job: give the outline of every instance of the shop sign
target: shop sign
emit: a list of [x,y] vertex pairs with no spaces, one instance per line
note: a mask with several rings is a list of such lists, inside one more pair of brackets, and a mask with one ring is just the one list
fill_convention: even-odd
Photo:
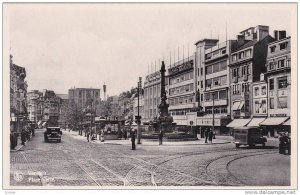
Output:
[[286,114],[282,113],[284,114],[270,114],[270,117],[286,117],[288,115]]
[[193,60],[191,60],[187,62],[182,63],[184,64],[178,65],[169,69],[169,73],[172,74],[173,74],[184,71],[185,70],[193,68]]

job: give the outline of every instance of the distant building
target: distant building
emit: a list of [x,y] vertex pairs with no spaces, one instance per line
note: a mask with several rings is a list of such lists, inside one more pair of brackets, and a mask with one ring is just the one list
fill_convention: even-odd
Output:
[[266,66],[267,71],[265,75],[268,83],[268,118],[260,124],[266,127],[266,131],[272,136],[276,136],[278,132],[282,131],[286,131],[290,132],[291,102],[291,38],[286,36],[286,31],[275,31],[275,41],[269,43],[268,48],[268,52]]
[[266,67],[265,67],[268,50],[268,44],[275,40],[269,34],[269,27],[260,25],[258,26],[249,28],[241,32],[237,37],[237,50],[231,54],[231,59],[229,75],[230,80],[231,100],[231,118],[235,120],[228,125],[228,127],[234,127],[237,125],[241,126],[245,126],[249,123],[251,119],[252,107],[252,86],[253,82],[260,81],[260,74],[266,72]]
[[56,94],[56,95],[59,99],[59,125],[62,127],[67,125],[68,121],[68,111],[69,107],[68,109],[69,103],[68,98],[68,94]]
[[33,122],[37,123],[41,123],[41,122],[43,118],[43,93],[37,90],[33,90],[27,93],[27,99],[28,115],[28,119]]
[[58,123],[59,119],[60,111],[60,98],[56,96],[55,92],[52,90],[45,90],[47,89],[43,90],[43,100],[42,98],[43,104],[43,112],[43,124],[48,123],[46,124],[53,125],[59,125],[57,124],[49,124],[49,122]]
[[97,105],[100,103],[100,89],[88,88],[73,88],[68,90],[68,97],[69,101],[73,101],[79,108],[84,109],[89,108],[95,110]]

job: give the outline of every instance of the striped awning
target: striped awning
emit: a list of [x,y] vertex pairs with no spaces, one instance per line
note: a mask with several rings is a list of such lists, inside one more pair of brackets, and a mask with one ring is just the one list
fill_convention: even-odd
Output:
[[277,125],[281,125],[286,121],[287,121],[289,117],[268,117],[266,120],[261,123],[260,124],[260,125],[264,125],[268,126],[275,125],[275,126]]
[[252,126],[250,127],[259,127],[261,122],[263,122],[263,121],[267,119],[265,118],[252,118],[251,120],[247,125],[248,127]]
[[241,127],[245,126],[249,123],[251,119],[235,119],[226,126],[228,127],[232,127],[230,128],[237,127]]

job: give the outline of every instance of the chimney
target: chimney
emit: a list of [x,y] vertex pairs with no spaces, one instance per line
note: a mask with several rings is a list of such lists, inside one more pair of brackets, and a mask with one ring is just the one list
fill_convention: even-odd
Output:
[[245,36],[243,35],[237,35],[237,43],[238,47],[243,46],[241,45],[245,44]]
[[262,40],[263,39],[269,35],[269,26],[258,25],[256,28],[257,30],[257,38],[258,40]]
[[286,31],[282,31],[274,30],[274,36],[275,40],[280,40],[286,38]]

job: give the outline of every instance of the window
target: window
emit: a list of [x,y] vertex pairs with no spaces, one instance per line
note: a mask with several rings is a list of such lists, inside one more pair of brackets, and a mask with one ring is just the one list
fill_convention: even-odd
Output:
[[285,65],[285,60],[283,58],[282,60],[278,60],[278,68],[283,68]]
[[209,101],[210,99],[210,93],[205,93],[204,95],[205,101]]
[[237,69],[233,69],[233,77],[232,78],[238,77],[237,76]]
[[214,84],[214,88],[215,87],[219,86],[219,77],[213,79]]
[[266,86],[262,86],[261,89],[261,95],[266,95]]
[[262,113],[266,113],[266,100],[262,100],[261,106],[262,110]]
[[201,101],[203,101],[203,94],[201,94]]
[[278,100],[278,108],[287,108],[287,97],[279,97]]
[[274,79],[269,79],[269,88],[270,90],[274,90]]
[[274,98],[270,98],[270,109],[274,109]]
[[275,69],[274,64],[275,63],[271,62],[269,64],[269,70],[274,70]]
[[197,74],[199,77],[200,72],[199,67],[197,70]]
[[245,55],[246,57],[250,57],[251,55],[251,49],[247,50],[246,49]]
[[207,81],[206,79],[206,87],[210,88],[212,84],[212,79],[208,79]]
[[255,92],[255,96],[259,96],[259,88],[257,87],[256,86],[254,90]]
[[240,71],[240,68],[238,67],[236,71],[237,75],[238,78],[240,74],[239,75]]
[[211,74],[212,72],[212,66],[207,66],[206,69],[205,73],[206,71],[206,74]]
[[232,55],[232,61],[236,61],[237,59],[237,55],[235,54],[236,55]]
[[259,112],[259,108],[260,106],[259,101],[255,101],[255,113],[258,114]]
[[207,54],[205,56],[206,60],[211,59],[212,55],[212,53]]
[[286,67],[290,67],[290,60],[287,60],[287,64]]
[[220,71],[225,70],[227,69],[227,65],[226,61],[222,61],[221,63],[220,61]]
[[280,46],[280,50],[286,49],[287,47],[287,42],[283,42],[285,43],[282,43],[278,46]]
[[239,59],[245,58],[244,57],[244,52],[240,52],[239,55]]
[[203,88],[203,81],[201,81],[201,88]]
[[227,76],[225,75],[226,76],[221,76],[220,79],[220,85],[226,85],[227,83]]
[[276,46],[272,46],[271,48],[270,46],[270,52],[273,53],[275,52]]
[[287,77],[280,77],[282,78],[278,78],[278,89],[285,88],[287,87]]
[[197,84],[199,85],[200,83],[198,80]]
[[222,90],[224,91],[219,91],[219,99],[226,99],[227,98],[226,95],[226,90]]
[[223,49],[221,52],[222,54],[226,54],[226,49]]
[[215,64],[213,66],[213,72],[216,73],[214,72],[219,72],[219,63]]

